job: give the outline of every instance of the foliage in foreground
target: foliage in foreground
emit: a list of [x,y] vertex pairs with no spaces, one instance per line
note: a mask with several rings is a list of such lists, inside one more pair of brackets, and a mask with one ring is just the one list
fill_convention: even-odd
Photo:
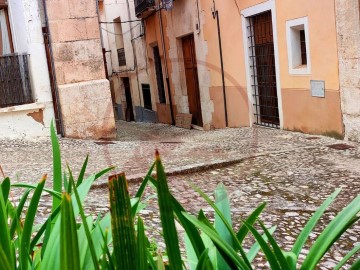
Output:
[[[175,197],[170,193],[165,173],[159,155],[145,177],[134,198],[129,195],[128,184],[124,174],[116,175],[109,178],[109,189],[111,213],[95,220],[84,212],[83,203],[94,181],[112,169],[111,167],[84,179],[88,158],[84,162],[79,176],[75,179],[68,165],[64,174],[61,164],[60,150],[57,138],[52,126],[51,134],[53,149],[53,190],[45,189],[46,175],[37,185],[19,184],[11,185],[10,179],[6,178],[2,181],[0,191],[0,264],[2,269],[141,269],[224,269],[255,269],[252,262],[262,251],[271,269],[291,270],[298,269],[315,269],[323,257],[340,237],[359,219],[360,203],[359,195],[329,223],[312,245],[304,260],[299,261],[299,256],[309,236],[328,207],[334,201],[340,190],[336,190],[316,211],[302,230],[290,251],[284,251],[272,235],[277,227],[266,228],[259,218],[265,207],[265,203],[261,204],[246,218],[242,219],[240,229],[233,230],[229,199],[226,189],[221,183],[215,191],[215,202],[194,185],[193,187],[215,211],[215,221],[211,222],[201,209],[196,217],[188,213]],[[164,241],[166,245],[166,253],[153,252],[146,231],[155,228],[146,228],[139,213],[146,205],[146,200],[143,196],[146,186],[151,186],[157,194]],[[39,225],[34,224],[42,192],[50,193],[52,200],[52,211],[46,221]],[[357,254],[360,249],[360,245],[356,245],[334,269],[339,269]],[[17,204],[10,201],[11,188],[26,188]],[[181,253],[176,222],[183,228],[185,242],[186,254]],[[244,249],[244,241],[251,234],[256,241],[250,249]],[[360,259],[355,259],[350,269],[360,269]],[[156,169],[156,179],[151,175]]]

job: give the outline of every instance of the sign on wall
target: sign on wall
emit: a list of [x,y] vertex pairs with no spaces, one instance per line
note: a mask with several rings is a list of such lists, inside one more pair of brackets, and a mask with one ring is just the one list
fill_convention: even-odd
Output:
[[311,94],[313,97],[320,97],[324,98],[325,96],[325,81],[317,80],[310,80],[310,84]]

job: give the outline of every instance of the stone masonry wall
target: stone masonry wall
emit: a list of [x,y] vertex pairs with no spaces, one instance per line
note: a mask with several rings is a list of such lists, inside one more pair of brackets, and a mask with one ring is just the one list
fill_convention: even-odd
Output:
[[338,48],[339,65],[340,83],[343,120],[345,128],[345,138],[351,140],[360,141],[360,0],[336,0],[336,16]]
[[97,12],[96,11],[96,0],[46,0],[55,67],[60,99],[61,109],[64,123],[65,137],[98,139],[103,138],[112,138],[116,135],[114,118],[109,81],[106,79],[102,54]]

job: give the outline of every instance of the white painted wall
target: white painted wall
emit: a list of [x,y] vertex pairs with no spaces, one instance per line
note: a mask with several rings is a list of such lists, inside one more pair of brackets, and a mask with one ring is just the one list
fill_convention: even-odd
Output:
[[[103,3],[104,8],[100,16],[102,22],[113,22],[113,20],[120,17],[121,22],[132,21],[134,22],[122,23],[121,25],[123,36],[124,46],[126,58],[126,66],[119,67],[118,62],[116,40],[114,24],[110,23],[105,24],[101,24],[101,28],[105,50],[112,52],[107,53],[108,71],[111,80],[115,82],[116,99],[119,100],[119,95],[123,103],[125,103],[125,96],[123,92],[124,91],[120,77],[129,77],[133,103],[134,106],[142,106],[143,104],[141,92],[139,90],[142,83],[151,85],[151,89],[154,89],[152,84],[149,80],[147,72],[147,59],[144,38],[137,38],[142,32],[142,28],[141,23],[135,15],[134,4],[134,0],[129,0],[128,5],[126,0],[104,0]],[[137,60],[138,79],[136,74],[135,67],[134,53],[132,43],[133,44]],[[156,103],[155,95],[152,95],[153,103],[153,110],[156,110],[155,102]],[[134,42],[130,40],[134,38]]]
[[[42,27],[41,6],[37,0],[9,0],[9,12],[11,28],[13,36],[15,52],[22,53],[30,53],[29,64],[32,91],[35,99],[35,104],[31,105],[21,105],[5,109],[0,109],[0,138],[24,138],[28,139],[32,138],[49,136],[49,130],[50,122],[54,117],[49,76],[45,50],[42,33]],[[43,109],[44,120],[44,124],[38,122],[33,119],[26,114],[38,111]]]

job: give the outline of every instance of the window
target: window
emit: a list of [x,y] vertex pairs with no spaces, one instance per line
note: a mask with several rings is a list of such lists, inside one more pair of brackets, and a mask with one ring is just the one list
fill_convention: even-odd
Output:
[[150,85],[148,84],[142,84],[143,99],[144,103],[144,108],[147,109],[152,110],[151,93],[150,89]]
[[121,22],[120,17],[117,18],[113,20],[113,21],[115,37],[115,40],[117,51],[118,62],[119,66],[126,66],[126,60],[124,46],[123,34],[122,30],[122,26]]
[[13,52],[12,47],[11,35],[10,30],[8,12],[7,14],[7,9],[1,7],[3,7],[0,0],[0,50],[0,55],[5,55],[10,54]]
[[159,99],[160,104],[161,103],[166,103],[166,99],[164,85],[162,67],[161,60],[159,50],[159,49],[157,46],[153,48],[153,49],[155,64],[155,68],[157,83]]
[[289,73],[296,75],[306,75],[311,73],[311,68],[309,46],[308,19],[307,16],[302,18],[295,19],[286,22],[287,42],[288,53]]

